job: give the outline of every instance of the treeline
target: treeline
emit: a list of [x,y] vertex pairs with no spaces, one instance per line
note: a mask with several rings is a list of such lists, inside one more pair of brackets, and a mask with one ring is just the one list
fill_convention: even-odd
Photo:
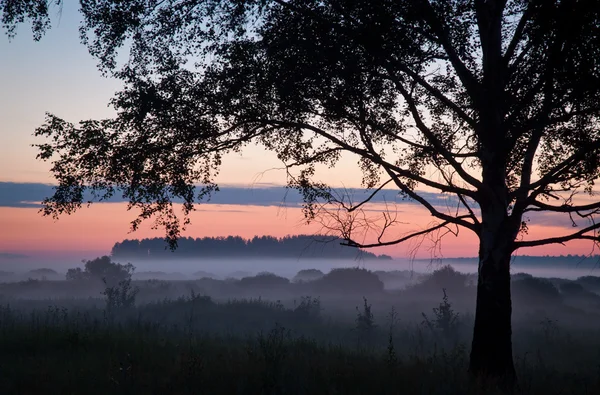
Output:
[[336,237],[307,235],[295,235],[281,238],[269,236],[257,236],[251,239],[245,239],[239,236],[195,238],[187,237],[178,240],[178,248],[173,252],[166,248],[165,240],[161,238],[147,238],[140,240],[135,239],[131,240],[127,239],[114,245],[111,254],[115,258],[157,259],[161,258],[236,257],[289,258],[358,259],[392,259],[386,255],[380,255],[354,248],[340,245],[342,240]]

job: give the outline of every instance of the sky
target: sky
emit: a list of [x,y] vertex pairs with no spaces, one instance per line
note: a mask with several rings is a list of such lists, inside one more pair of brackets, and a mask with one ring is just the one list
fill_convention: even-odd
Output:
[[[3,35],[0,39],[0,257],[10,254],[40,255],[49,254],[107,254],[114,243],[123,239],[162,236],[161,230],[152,230],[147,223],[137,233],[129,234],[129,221],[135,218],[135,212],[127,211],[125,202],[98,203],[57,221],[39,214],[39,202],[48,195],[53,180],[49,172],[50,164],[36,160],[36,151],[30,144],[39,143],[33,136],[35,129],[43,123],[46,111],[70,121],[110,117],[114,112],[106,104],[120,86],[118,81],[102,77],[96,67],[95,61],[79,41],[77,29],[80,17],[74,2],[67,2],[61,15],[53,14],[53,28],[38,42],[34,42],[27,26],[20,26],[17,37],[10,41]],[[310,234],[322,231],[319,224],[305,225],[298,198],[287,199],[284,189],[273,187],[285,184],[285,174],[275,156],[257,147],[250,147],[241,153],[224,158],[222,170],[217,181],[226,187],[220,197],[210,204],[202,204],[192,216],[192,223],[185,235],[195,237],[237,235],[248,237],[259,235],[283,236],[289,234]],[[399,201],[393,209],[402,223],[392,230],[390,239],[427,226],[432,220],[427,211],[415,203]],[[344,158],[336,168],[319,173],[321,180],[337,186],[357,187],[360,183],[360,173],[352,158]],[[444,238],[441,253],[448,257],[477,256],[477,242],[476,237],[464,229],[457,237]],[[571,232],[570,224],[561,217],[539,216],[530,228],[529,237],[545,237]],[[566,246],[559,245],[527,250],[528,254],[585,254],[591,251],[588,243],[572,243]],[[401,245],[374,250],[397,257],[407,257],[415,245]],[[428,258],[431,253],[426,242],[417,255]],[[374,205],[372,214],[378,216],[383,207]]]

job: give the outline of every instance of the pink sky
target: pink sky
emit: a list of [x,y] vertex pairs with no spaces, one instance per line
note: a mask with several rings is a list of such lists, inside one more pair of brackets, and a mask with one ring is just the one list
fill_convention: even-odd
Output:
[[[101,254],[109,253],[113,244],[126,238],[163,237],[162,230],[152,230],[149,222],[133,234],[129,234],[129,221],[135,217],[135,212],[127,212],[125,203],[103,203],[84,208],[70,216],[63,216],[57,221],[41,215],[36,208],[16,208],[0,207],[2,222],[0,229],[0,252],[10,252],[34,255],[83,252]],[[221,205],[206,204],[201,206],[192,216],[192,224],[184,235],[193,237],[238,235],[247,238],[257,235],[270,235],[279,237],[291,234],[317,234],[321,229],[318,224],[306,225],[300,209],[257,206]],[[444,257],[477,256],[477,238],[468,230],[461,230],[458,237],[448,236],[444,239],[441,251]],[[430,219],[427,212],[418,205],[406,205],[399,212],[399,220],[411,224],[399,226],[391,231],[390,237],[399,236],[404,232],[421,229]],[[537,255],[586,254],[590,252],[591,245],[587,242],[573,242],[566,246],[554,245],[519,251],[520,254]],[[570,232],[570,228],[554,226],[534,226],[530,227],[529,238],[547,237]],[[407,244],[373,249],[374,253],[385,253],[397,257],[408,257],[413,244]],[[424,242],[416,257],[430,258],[430,243]]]

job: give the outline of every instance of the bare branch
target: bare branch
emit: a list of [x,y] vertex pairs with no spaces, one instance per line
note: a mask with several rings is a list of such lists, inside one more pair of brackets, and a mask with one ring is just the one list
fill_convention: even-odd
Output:
[[397,175],[393,173],[391,169],[385,167],[385,169],[388,174],[394,181],[401,191],[422,205],[429,211],[431,215],[435,217],[451,223],[457,224],[471,230],[478,235],[479,230],[477,225],[464,220],[464,219],[469,217],[469,215],[456,217],[443,213],[438,210],[430,203],[416,192],[412,190],[399,179]]
[[[444,222],[429,228],[416,232],[395,240],[386,242],[379,242],[375,243],[367,244],[358,243],[352,240],[349,240],[345,243],[341,243],[342,245],[354,247],[359,248],[369,248],[385,246],[394,245],[407,241],[415,237],[425,235],[439,229],[444,228],[452,223],[449,221],[444,221]],[[466,215],[461,217],[465,218],[469,216]]]
[[394,180],[390,179],[384,183],[370,194],[367,198],[356,205],[354,205],[348,208],[347,209],[348,212],[352,212],[358,209],[365,204],[372,200],[376,195],[378,193],[387,185]]

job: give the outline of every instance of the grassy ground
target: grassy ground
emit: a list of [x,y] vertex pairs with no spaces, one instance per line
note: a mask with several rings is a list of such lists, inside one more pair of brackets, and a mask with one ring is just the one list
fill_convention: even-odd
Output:
[[[217,303],[208,298],[194,296],[151,303],[134,307],[106,311],[103,300],[7,301],[0,311],[0,394],[464,394],[495,393],[482,390],[470,382],[466,373],[471,323],[471,318],[459,316],[447,330],[443,323],[444,315],[427,312],[428,323],[394,321],[394,313],[387,317],[372,316],[368,302],[357,309],[354,323],[333,321],[320,312],[318,301],[308,298],[294,307],[258,300],[245,300]],[[515,344],[516,364],[522,394],[600,394],[600,338],[598,331],[568,328],[549,320],[515,326]],[[69,307],[47,307],[50,303]]]

